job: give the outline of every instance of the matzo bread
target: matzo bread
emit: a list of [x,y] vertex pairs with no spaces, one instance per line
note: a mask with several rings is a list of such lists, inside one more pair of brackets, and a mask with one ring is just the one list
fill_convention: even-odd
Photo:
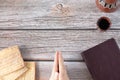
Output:
[[25,64],[28,69],[24,74],[17,79],[15,80],[35,80],[35,62],[25,62]]
[[2,76],[6,74],[8,74],[17,70],[23,67],[24,67],[24,63],[19,50],[18,46],[11,46],[13,47],[9,47],[4,49],[0,51],[0,76]]
[[19,77],[29,69],[26,67],[24,67],[18,70],[8,74],[2,77],[3,80],[14,80],[18,78]]

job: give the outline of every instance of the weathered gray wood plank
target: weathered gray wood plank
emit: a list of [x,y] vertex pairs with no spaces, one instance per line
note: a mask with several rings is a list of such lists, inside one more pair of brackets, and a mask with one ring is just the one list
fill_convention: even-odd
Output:
[[80,55],[81,52],[98,44],[112,37],[114,37],[118,43],[119,47],[120,45],[120,30],[109,30],[106,32],[100,32],[97,30],[16,30],[10,30],[6,31],[0,31],[0,49],[2,49],[2,48],[14,45],[19,45],[21,49],[22,54],[25,60],[53,60],[54,55],[55,51],[62,51],[64,56],[65,60],[82,60],[81,56]]
[[[70,78],[70,80],[92,80],[91,76],[84,62],[65,62],[66,67],[68,72],[68,74]],[[49,78],[51,74],[53,63],[54,62],[37,62],[36,65],[37,65],[36,69],[37,67],[36,71],[37,75],[36,73],[36,80],[49,80]]]
[[[112,26],[111,28],[114,29],[120,29],[120,9],[114,13],[109,13],[111,14],[101,12],[96,6],[95,1],[96,0],[53,0],[55,1],[51,0],[0,0],[0,29],[96,29],[96,22],[98,18],[102,16],[106,16],[110,17],[111,20],[113,25]],[[54,11],[52,7],[59,3],[62,3],[65,8],[67,5],[68,12],[62,13],[61,14],[60,10]]]

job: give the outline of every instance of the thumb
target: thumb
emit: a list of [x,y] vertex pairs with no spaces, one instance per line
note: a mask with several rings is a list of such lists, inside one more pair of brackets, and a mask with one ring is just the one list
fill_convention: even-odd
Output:
[[54,80],[59,80],[58,77],[59,79],[59,74],[60,73],[56,72],[55,71]]

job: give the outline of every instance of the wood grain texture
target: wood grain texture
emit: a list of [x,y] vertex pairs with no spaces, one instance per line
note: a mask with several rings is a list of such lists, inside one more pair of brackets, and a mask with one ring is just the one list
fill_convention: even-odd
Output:
[[[84,62],[65,62],[65,63],[69,77],[70,77],[70,80],[92,80],[91,76]],[[36,79],[37,80],[49,80],[51,74],[53,63],[54,62],[37,62],[37,66],[36,69],[37,67],[36,72],[37,70],[36,74],[37,72]]]
[[[55,1],[51,0],[0,0],[0,29],[97,29],[96,22],[101,16],[106,16],[110,18],[112,22],[112,29],[120,29],[120,10],[119,8],[116,12],[108,14],[109,13],[104,13],[102,12],[96,7],[95,0],[53,0]],[[63,4],[63,7],[68,7],[69,11],[64,15],[65,14],[60,12],[62,11],[56,10],[58,11],[53,11],[53,9],[57,3],[58,4],[61,3]]]
[[[54,55],[55,51],[62,51],[64,59],[68,61],[69,62],[64,62],[67,67],[68,73],[71,80],[92,80],[91,76],[90,75],[84,62],[81,62],[82,58],[80,54],[81,52],[98,44],[112,37],[114,37],[116,40],[119,46],[120,46],[120,9],[119,9],[115,12],[110,14],[101,12],[96,6],[95,1],[96,0],[0,0],[0,49],[2,49],[9,46],[15,45],[19,45],[23,56],[24,60],[33,61],[34,59],[37,63],[36,76],[36,80],[48,80],[50,76],[53,63],[52,60],[54,59]],[[96,24],[97,20],[102,16],[106,16],[110,18],[112,22],[111,30],[109,30],[106,32],[98,32]],[[62,13],[60,10],[56,9],[56,4],[60,4],[58,3],[63,4],[64,11]]]
[[82,60],[82,58],[80,54],[81,52],[98,44],[110,38],[115,38],[119,46],[120,46],[120,30],[109,30],[106,32],[100,32],[97,30],[62,30],[16,30],[10,30],[6,31],[0,31],[0,48],[2,48],[14,45],[19,45],[23,56],[25,60],[53,60],[55,51],[62,51],[63,55],[66,61],[67,60]]

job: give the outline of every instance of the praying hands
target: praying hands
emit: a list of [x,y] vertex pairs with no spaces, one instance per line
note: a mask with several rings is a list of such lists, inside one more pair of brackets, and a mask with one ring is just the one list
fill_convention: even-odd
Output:
[[53,71],[52,69],[52,74],[49,80],[69,80],[69,78],[67,74],[66,68],[65,67],[63,58],[61,52],[56,52],[54,60]]

